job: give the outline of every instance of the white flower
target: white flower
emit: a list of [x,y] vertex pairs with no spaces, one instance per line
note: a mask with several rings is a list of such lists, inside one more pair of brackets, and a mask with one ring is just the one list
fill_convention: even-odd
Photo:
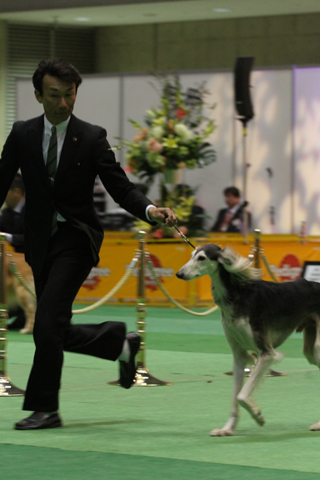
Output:
[[154,127],[150,130],[150,136],[154,137],[156,140],[160,140],[162,137],[164,133],[164,130],[162,126],[159,125]]
[[174,126],[174,130],[177,135],[184,141],[186,141],[190,140],[193,136],[193,132],[187,128],[184,124],[180,123],[179,123]]

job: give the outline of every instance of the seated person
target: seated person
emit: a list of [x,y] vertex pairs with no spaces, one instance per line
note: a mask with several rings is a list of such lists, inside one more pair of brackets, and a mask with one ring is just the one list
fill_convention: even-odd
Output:
[[14,179],[8,192],[5,202],[6,206],[0,211],[0,232],[6,236],[6,240],[10,243],[16,252],[23,253],[24,251],[24,224],[25,192],[22,178],[20,174],[17,174]]
[[[24,222],[25,194],[24,184],[21,175],[17,174],[14,179],[7,194],[5,202],[6,206],[0,211],[0,232],[5,235],[6,239],[12,246],[17,253],[24,253]],[[10,318],[17,317],[6,327],[10,330],[18,330],[24,327],[25,323],[25,315],[23,309],[17,306],[8,310],[8,317]]]
[[[244,203],[240,203],[240,192],[238,188],[232,186],[224,189],[223,193],[225,198],[225,202],[228,207],[219,210],[216,220],[210,231],[215,232],[238,233],[243,233]],[[248,216],[248,227],[250,227],[251,221],[251,216],[249,212],[246,212]]]

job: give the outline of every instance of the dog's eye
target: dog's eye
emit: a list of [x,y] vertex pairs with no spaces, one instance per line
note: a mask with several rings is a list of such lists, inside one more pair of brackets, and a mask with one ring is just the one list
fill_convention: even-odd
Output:
[[198,261],[205,261],[206,259],[206,257],[202,255],[198,257]]

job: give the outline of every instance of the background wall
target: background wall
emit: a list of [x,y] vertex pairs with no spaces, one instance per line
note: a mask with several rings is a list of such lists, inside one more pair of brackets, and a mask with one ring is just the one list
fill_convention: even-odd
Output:
[[[209,93],[206,100],[209,105],[216,104],[216,109],[205,112],[215,120],[217,127],[209,140],[215,148],[217,155],[217,161],[202,169],[183,169],[180,181],[198,188],[197,199],[212,218],[206,222],[209,229],[212,225],[218,209],[224,205],[223,192],[224,187],[236,184],[244,192],[244,179],[247,178],[247,197],[253,217],[253,228],[259,228],[265,233],[272,233],[270,218],[270,207],[274,205],[276,213],[276,222],[274,231],[281,233],[299,232],[301,221],[307,220],[313,227],[313,234],[320,234],[320,224],[316,211],[312,211],[312,218],[308,217],[308,202],[305,200],[305,211],[298,208],[296,214],[293,203],[293,198],[303,196],[303,191],[306,187],[304,178],[309,172],[298,166],[300,160],[299,153],[293,152],[293,114],[292,109],[294,94],[292,90],[293,69],[254,70],[251,76],[252,94],[255,116],[247,125],[247,136],[243,137],[242,123],[237,120],[234,106],[233,71],[225,72],[180,73],[180,79],[184,92],[190,87],[196,88],[204,83]],[[89,121],[103,126],[107,129],[109,142],[113,145],[119,144],[117,136],[130,141],[137,132],[128,120],[133,119],[144,125],[144,116],[147,109],[160,106],[160,89],[156,79],[147,75],[86,76],[79,90],[75,111],[76,115]],[[42,107],[34,99],[32,84],[29,79],[17,79],[17,119],[23,120],[42,113]],[[158,184],[161,179],[159,175],[157,180],[149,192],[149,197],[153,200],[159,198]],[[115,154],[125,168],[126,164],[123,149]],[[299,182],[295,186],[293,172],[299,169]],[[116,205],[108,198],[108,210],[112,210]],[[246,148],[246,159],[243,155],[244,141]],[[137,177],[129,175],[132,181],[138,181]],[[313,191],[317,195],[317,187],[314,183]],[[311,69],[309,76],[319,69]],[[315,91],[309,94],[309,99],[315,95]],[[267,172],[272,171],[272,178]],[[311,150],[315,146],[310,144]]]
[[[91,89],[82,84],[75,113],[90,121],[107,126],[110,141],[119,134],[129,140],[134,133],[127,118],[142,120],[145,109],[159,101],[149,84],[149,73],[161,70],[179,71],[188,86],[202,79],[209,82],[211,100],[218,103],[214,113],[218,127],[212,138],[212,142],[217,151],[217,162],[205,170],[197,170],[185,173],[185,182],[200,186],[198,198],[213,218],[223,203],[222,190],[224,186],[235,183],[242,189],[243,181],[242,132],[240,123],[234,119],[232,72],[237,56],[255,56],[255,67],[251,77],[252,93],[256,116],[248,125],[247,149],[248,153],[248,197],[254,217],[254,226],[261,228],[265,234],[270,231],[269,210],[272,204],[276,205],[277,216],[276,231],[280,233],[298,232],[302,220],[308,219],[308,233],[316,234],[320,233],[320,220],[317,215],[318,196],[312,168],[297,166],[303,150],[303,139],[293,141],[293,118],[302,114],[292,108],[292,66],[320,65],[320,14],[304,14],[171,23],[95,28],[68,28],[11,24],[1,23],[0,80],[4,86],[1,90],[2,99],[7,98],[0,103],[0,144],[4,141],[13,121],[17,118],[15,80],[20,77],[29,76],[30,102],[34,102],[30,78],[40,58],[56,55],[65,57],[79,68],[82,74],[95,73],[95,86]],[[98,75],[106,73],[108,85],[102,89]],[[90,105],[82,107],[82,99],[90,100]],[[294,191],[300,177],[299,195]],[[310,98],[307,104],[312,110],[314,100]],[[275,177],[268,176],[267,168],[271,168]],[[150,194],[154,199],[157,193],[156,186]],[[313,136],[313,143],[317,145],[317,137]],[[314,95],[318,89],[314,84]],[[31,117],[31,110],[25,113]],[[21,102],[27,104],[24,97]]]
[[320,14],[315,14],[270,16],[260,17],[188,22],[178,22],[148,25],[136,25],[98,28],[96,32],[96,69],[100,72],[129,72],[161,70],[184,70],[233,68],[236,56],[254,56],[256,67],[295,65],[320,64]]

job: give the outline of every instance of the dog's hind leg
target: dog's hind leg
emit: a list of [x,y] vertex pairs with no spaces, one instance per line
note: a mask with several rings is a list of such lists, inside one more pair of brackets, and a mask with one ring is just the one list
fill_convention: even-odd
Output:
[[242,388],[244,377],[244,370],[246,366],[251,359],[252,362],[252,357],[244,351],[240,354],[234,354],[234,360],[233,375],[234,383],[233,388],[232,407],[230,415],[225,425],[220,429],[214,429],[210,432],[210,436],[218,437],[225,436],[231,436],[235,434],[236,427],[239,417],[239,405],[237,399],[237,397]]
[[248,411],[253,418],[260,426],[264,426],[265,420],[263,416],[262,416],[260,408],[256,405],[251,396],[254,390],[265,373],[273,362],[277,356],[277,354],[274,350],[270,350],[261,354],[258,359],[256,364],[251,373],[251,374],[246,383],[240,392],[237,398],[240,405]]

